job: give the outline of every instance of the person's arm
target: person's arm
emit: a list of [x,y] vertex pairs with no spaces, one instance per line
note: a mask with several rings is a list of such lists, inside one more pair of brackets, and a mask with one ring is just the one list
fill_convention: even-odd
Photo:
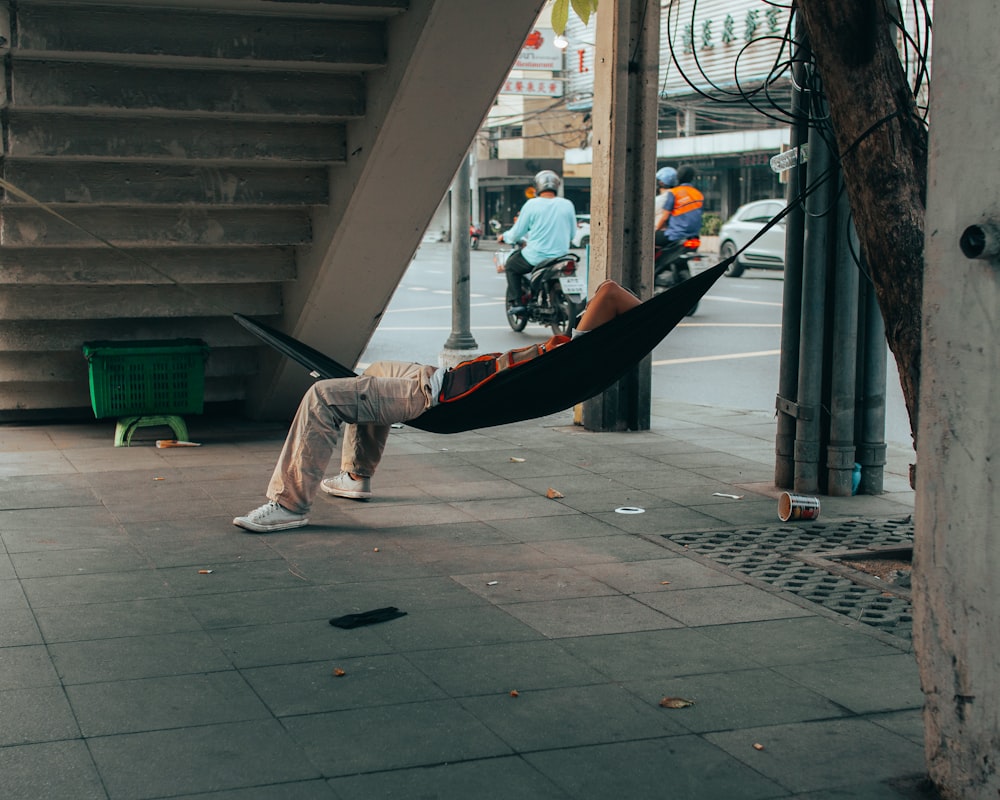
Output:
[[530,216],[530,210],[527,203],[526,203],[514,220],[512,227],[502,235],[502,240],[507,243],[515,244],[523,238],[530,231],[530,223],[528,220]]
[[660,230],[665,228],[671,215],[674,205],[675,198],[672,192],[668,191],[663,194],[665,198],[663,202],[662,209],[656,220],[654,230]]

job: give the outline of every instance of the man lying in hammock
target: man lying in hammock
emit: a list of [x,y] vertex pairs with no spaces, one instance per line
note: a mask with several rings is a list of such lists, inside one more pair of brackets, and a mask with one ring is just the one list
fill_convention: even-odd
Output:
[[[308,514],[318,489],[332,495],[357,500],[368,500],[371,496],[370,481],[382,457],[391,424],[412,421],[439,402],[460,370],[447,370],[427,365],[381,360],[370,365],[360,377],[319,380],[306,391],[294,418],[265,495],[270,501],[244,516],[235,517],[232,524],[256,533],[270,533],[308,525]],[[578,324],[573,336],[583,335],[641,302],[630,292],[611,280],[601,283]],[[337,431],[344,424],[340,475],[323,480],[337,442]],[[552,337],[549,348],[569,341],[568,337]],[[507,363],[517,351],[500,356],[500,363]]]

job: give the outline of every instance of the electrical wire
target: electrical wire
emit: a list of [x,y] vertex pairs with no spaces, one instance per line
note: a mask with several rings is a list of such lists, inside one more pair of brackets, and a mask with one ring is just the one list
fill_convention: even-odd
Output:
[[[833,207],[820,211],[806,209],[805,199],[838,173],[842,161],[880,127],[903,114],[901,108],[877,120],[839,155],[821,80],[811,53],[803,60],[794,43],[796,13],[795,4],[761,0],[761,4],[790,11],[783,33],[754,37],[740,48],[733,60],[732,81],[723,85],[711,78],[694,40],[700,0],[665,0],[666,16],[665,34],[670,55],[661,86],[661,111],[694,112],[711,123],[740,125],[748,113],[782,124],[805,125],[810,132],[811,146],[827,147],[834,156],[831,167],[806,185],[804,175],[799,175],[802,189],[768,225],[751,239],[751,244],[798,206],[815,216],[832,213]],[[897,50],[915,100],[919,123],[926,128],[928,111],[925,101],[930,74],[930,47],[932,19],[927,0],[896,0],[886,4],[889,19],[896,28]],[[749,57],[753,46],[773,45],[776,40],[778,45],[769,71],[746,86],[740,76],[740,60]],[[679,100],[668,97],[666,87],[673,68],[693,94],[693,99]],[[792,89],[798,90],[804,99],[805,114],[797,114],[791,106]],[[683,55],[693,57],[694,67],[685,70],[674,46],[679,41],[684,50]],[[852,247],[850,255],[868,279],[860,256]],[[794,76],[799,65],[806,78],[801,85],[796,84]],[[690,1],[690,14],[685,14],[682,7]],[[734,106],[741,110],[730,114]],[[853,216],[846,222],[853,226]]]

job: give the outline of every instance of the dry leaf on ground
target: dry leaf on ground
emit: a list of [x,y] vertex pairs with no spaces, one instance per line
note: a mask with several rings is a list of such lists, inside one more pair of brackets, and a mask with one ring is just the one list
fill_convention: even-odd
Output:
[[562,493],[555,489],[550,487],[546,492],[546,496],[550,499],[554,499],[563,498],[564,496]]
[[676,709],[689,707],[694,705],[694,702],[680,697],[663,697],[659,703],[660,707]]

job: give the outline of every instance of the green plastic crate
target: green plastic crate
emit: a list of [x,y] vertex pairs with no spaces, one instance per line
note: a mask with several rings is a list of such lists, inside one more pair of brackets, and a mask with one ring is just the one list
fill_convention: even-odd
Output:
[[195,339],[120,342],[106,341],[87,342],[83,346],[83,352],[88,362],[92,406],[96,418],[157,414],[197,414],[202,412],[204,399],[204,367],[209,348],[203,341]]

